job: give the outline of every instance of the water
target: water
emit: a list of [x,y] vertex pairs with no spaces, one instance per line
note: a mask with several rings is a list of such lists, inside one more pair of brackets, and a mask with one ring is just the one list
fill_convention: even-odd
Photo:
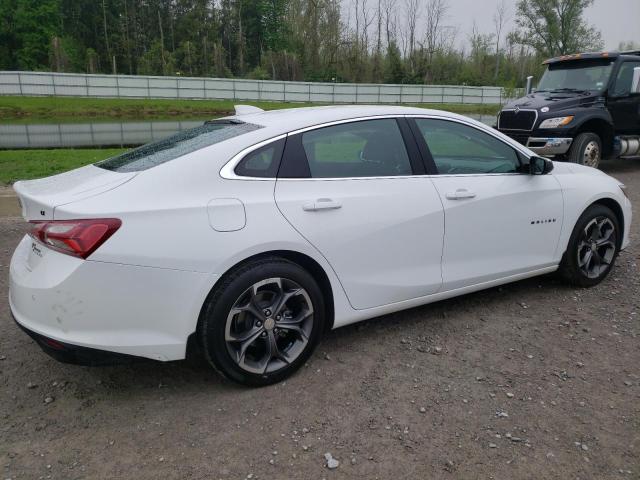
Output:
[[[69,123],[59,124],[0,124],[0,149],[74,148],[128,147],[137,146],[167,137],[180,131],[201,125],[205,121],[201,119],[194,120],[119,122]],[[469,114],[468,116],[492,126],[495,122],[495,116],[491,115]]]

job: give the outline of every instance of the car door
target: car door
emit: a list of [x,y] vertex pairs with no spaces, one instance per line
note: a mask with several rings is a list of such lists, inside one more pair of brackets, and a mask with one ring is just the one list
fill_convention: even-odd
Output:
[[563,219],[563,199],[560,185],[552,174],[534,176],[524,173],[521,157],[512,146],[480,127],[460,121],[431,118],[417,118],[411,121],[414,132],[430,168],[435,174],[432,179],[443,203],[445,214],[445,236],[442,261],[443,291],[481,283],[547,267],[553,265]]
[[620,67],[617,73],[611,89],[607,105],[613,119],[616,132],[620,134],[632,134],[637,135],[640,131],[640,95],[631,95],[631,90],[634,68],[640,67],[640,61],[625,61]]
[[315,128],[288,136],[275,190],[275,198],[278,208],[295,229],[326,258],[336,273],[354,309],[364,309],[424,296],[438,291],[441,286],[441,259],[444,230],[444,214],[439,196],[430,178],[413,174],[424,172],[414,140],[407,144],[404,138],[413,138],[405,119],[377,118],[346,122]]

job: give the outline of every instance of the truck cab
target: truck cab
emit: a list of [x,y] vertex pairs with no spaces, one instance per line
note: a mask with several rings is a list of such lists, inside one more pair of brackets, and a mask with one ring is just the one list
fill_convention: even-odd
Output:
[[526,95],[507,104],[498,115],[497,129],[521,143],[539,155],[586,165],[597,168],[602,158],[633,157],[640,156],[640,51],[625,52],[609,52],[566,55],[545,61],[546,69],[535,90],[529,91]]

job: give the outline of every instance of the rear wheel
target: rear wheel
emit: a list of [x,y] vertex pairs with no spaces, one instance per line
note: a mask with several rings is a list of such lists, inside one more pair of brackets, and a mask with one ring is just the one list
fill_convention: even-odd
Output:
[[596,133],[585,132],[578,135],[573,142],[567,158],[571,163],[576,163],[595,168],[598,168],[602,155],[602,143],[600,138]]
[[613,266],[618,253],[618,235],[622,234],[619,229],[619,223],[614,213],[608,208],[602,205],[592,205],[582,214],[573,231],[566,251],[561,264],[560,272],[565,279],[576,286],[587,287],[593,286],[601,282],[608,274]]
[[210,296],[204,307],[200,324],[200,335],[205,357],[212,366],[228,378],[246,385],[261,386],[278,382],[290,375],[307,360],[317,345],[324,327],[324,304],[321,290],[311,275],[299,265],[280,258],[269,258],[250,263],[229,274]]

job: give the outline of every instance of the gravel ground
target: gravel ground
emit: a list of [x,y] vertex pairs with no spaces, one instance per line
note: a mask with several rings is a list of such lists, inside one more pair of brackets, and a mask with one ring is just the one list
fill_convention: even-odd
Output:
[[[619,256],[617,267],[602,285],[588,290],[569,288],[553,277],[538,278],[391,315],[328,333],[310,362],[288,382],[253,391],[224,381],[202,366],[179,362],[164,364],[148,362],[125,366],[87,368],[60,364],[48,357],[12,323],[6,299],[0,303],[0,478],[23,479],[49,478],[224,479],[440,478],[595,479],[640,478],[640,317],[639,222],[634,222],[631,247]],[[18,219],[3,219],[0,224],[0,297],[6,298],[9,256],[26,228]],[[616,161],[602,168],[627,184],[636,210],[640,212],[640,163]]]

